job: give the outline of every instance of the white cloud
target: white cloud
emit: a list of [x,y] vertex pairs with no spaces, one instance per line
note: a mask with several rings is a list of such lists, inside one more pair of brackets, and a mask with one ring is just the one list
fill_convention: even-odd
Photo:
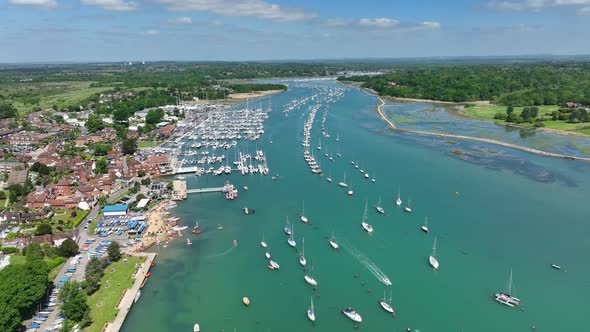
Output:
[[[488,2],[487,7],[495,10],[504,11],[539,11],[547,8],[556,7],[577,7],[586,5],[590,5],[590,0],[525,0],[523,1],[494,1]],[[577,12],[583,11],[584,8],[580,8]]]
[[57,2],[54,0],[8,0],[8,3],[14,5],[30,6],[35,7],[49,8],[53,8],[57,7]]
[[160,31],[155,29],[149,29],[144,32],[147,35],[156,35],[160,33]]
[[360,19],[330,19],[323,22],[324,25],[331,27],[355,27],[376,30],[399,31],[417,30],[436,29],[442,28],[440,22],[425,22],[414,24],[402,24],[397,20],[389,18],[362,18]]
[[583,7],[579,9],[578,9],[577,13],[580,15],[590,15],[590,6],[586,6],[588,7]]
[[170,19],[168,21],[169,23],[178,24],[190,24],[192,23],[192,19],[189,17],[176,17],[178,18]]
[[386,28],[390,28],[398,26],[400,22],[396,20],[387,18],[362,18],[358,20],[358,25],[367,27]]
[[137,9],[139,5],[135,2],[131,1],[126,2],[122,0],[80,0],[81,4],[95,6],[106,10],[121,11],[132,11]]
[[317,17],[317,14],[295,7],[284,7],[280,5],[267,2],[263,0],[154,0],[168,6],[169,10],[180,11],[199,11],[208,12],[223,16],[246,17],[252,17],[277,21],[302,21]]

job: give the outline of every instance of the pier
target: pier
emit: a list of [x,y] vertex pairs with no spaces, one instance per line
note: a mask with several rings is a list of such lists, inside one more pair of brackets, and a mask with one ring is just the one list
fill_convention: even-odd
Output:
[[222,187],[201,188],[197,189],[190,189],[186,190],[187,195],[188,194],[199,193],[206,193],[221,192],[225,192],[225,193],[229,192],[233,192],[235,189],[233,185],[228,183],[227,183]]
[[135,298],[140,289],[143,282],[156,256],[156,253],[143,253],[141,254],[132,254],[134,255],[146,257],[146,261],[140,266],[133,277],[135,281],[133,285],[130,289],[125,290],[121,300],[117,308],[118,312],[114,322],[107,323],[103,330],[106,332],[118,332],[122,326],[131,307],[135,303]]

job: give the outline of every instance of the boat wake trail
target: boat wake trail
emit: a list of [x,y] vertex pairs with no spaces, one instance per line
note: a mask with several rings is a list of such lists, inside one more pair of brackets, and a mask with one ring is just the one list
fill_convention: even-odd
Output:
[[205,258],[216,258],[228,255],[230,253],[237,247],[237,242],[234,242],[232,246],[227,250],[221,253],[208,256]]
[[362,265],[373,274],[373,276],[377,278],[380,282],[384,283],[385,280],[389,281],[389,279],[385,273],[373,262],[367,257],[359,250],[355,248],[348,243],[343,243],[342,246],[345,250],[348,253],[358,261]]

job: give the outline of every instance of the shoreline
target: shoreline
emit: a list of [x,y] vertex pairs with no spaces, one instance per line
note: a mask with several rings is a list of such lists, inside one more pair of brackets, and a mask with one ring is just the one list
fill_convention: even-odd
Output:
[[284,90],[267,90],[263,91],[257,91],[246,93],[237,93],[229,94],[226,99],[243,99],[254,98],[263,97],[268,95],[280,93],[286,91]]
[[496,140],[484,138],[461,135],[456,134],[440,133],[425,131],[399,128],[395,126],[395,124],[384,115],[382,108],[385,104],[384,99],[378,96],[378,98],[382,103],[376,107],[377,112],[380,118],[387,123],[390,129],[396,131],[416,134],[459,139],[483,142],[516,149],[527,152],[549,157],[561,158],[562,159],[575,160],[590,161],[590,157],[579,157],[563,155],[544,151]]
[[136,253],[144,251],[159,240],[162,241],[166,241],[171,231],[171,227],[166,224],[163,220],[163,211],[164,207],[170,204],[171,200],[164,200],[159,203],[148,212],[147,225],[148,225],[145,231],[146,236],[142,236],[140,243],[134,243],[127,251]]
[[356,82],[337,81],[340,83],[360,90],[369,95],[374,95],[379,98],[382,98],[389,101],[401,103],[418,103],[416,102],[424,103],[442,105],[461,116],[465,118],[482,120],[483,121],[490,121],[498,125],[517,128],[536,130],[558,135],[579,137],[584,138],[589,138],[590,135],[574,131],[563,130],[544,127],[531,128],[517,124],[504,122],[505,121],[495,121],[483,118],[472,116],[463,112],[465,104],[484,105],[492,105],[490,101],[456,102],[439,101],[435,100],[411,98],[402,98],[386,96],[383,97],[379,95],[377,91],[370,89],[360,87],[360,84],[356,84]]

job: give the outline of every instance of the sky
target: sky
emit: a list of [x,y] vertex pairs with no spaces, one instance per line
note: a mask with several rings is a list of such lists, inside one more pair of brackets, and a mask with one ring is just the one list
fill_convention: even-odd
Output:
[[77,61],[82,62],[188,60],[225,60],[223,61],[427,57],[454,56],[498,56],[551,54],[555,55],[590,54],[590,0],[446,0],[414,0],[408,1],[378,0],[127,0],[0,0],[0,63]]

